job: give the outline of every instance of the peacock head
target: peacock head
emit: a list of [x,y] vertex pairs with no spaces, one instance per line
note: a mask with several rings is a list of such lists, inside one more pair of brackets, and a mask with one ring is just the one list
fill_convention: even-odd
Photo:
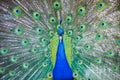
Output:
[[[57,32],[60,38],[62,38],[62,37],[64,33],[63,27],[62,29],[60,26],[60,25],[58,25]],[[60,21],[60,24],[62,23],[62,18]]]
[[59,36],[63,36],[64,32],[64,30],[60,27],[58,27],[57,32]]
[[57,32],[59,36],[60,42],[62,39],[62,37],[64,33],[64,30],[60,27],[58,27]]

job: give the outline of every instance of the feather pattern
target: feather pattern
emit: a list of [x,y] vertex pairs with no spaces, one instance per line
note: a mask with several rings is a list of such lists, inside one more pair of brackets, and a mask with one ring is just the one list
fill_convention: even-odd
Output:
[[64,30],[63,40],[66,60],[72,71],[72,77],[76,80],[120,80],[120,0],[0,0],[0,80],[45,80],[50,80],[54,79],[53,70],[55,67],[57,60],[57,54],[58,48],[62,50],[62,47],[58,47],[60,37],[57,33],[58,29],[61,28]]

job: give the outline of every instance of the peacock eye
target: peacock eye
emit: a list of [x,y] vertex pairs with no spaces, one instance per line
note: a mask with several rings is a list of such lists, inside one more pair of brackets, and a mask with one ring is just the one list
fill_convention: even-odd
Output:
[[22,30],[18,29],[18,33],[19,32]]
[[29,63],[23,63],[22,67],[25,69],[28,69],[29,65]]
[[16,30],[19,32],[21,32],[21,29],[19,28]]
[[98,35],[98,38],[102,37],[100,36],[102,35]]
[[101,64],[102,63],[102,59],[100,58],[96,58],[95,61],[97,64]]
[[79,35],[76,37],[76,41],[80,41],[82,39],[82,35]]
[[78,10],[81,12],[84,10],[82,9]]
[[81,16],[86,14],[86,10],[85,7],[80,7],[82,6],[78,7],[77,12],[78,15],[82,15]]
[[75,41],[79,42],[82,38],[82,35],[78,35],[77,37],[76,35]]
[[18,16],[22,15],[22,11],[21,8],[17,7],[16,6],[13,10],[13,14],[16,16]]
[[15,74],[15,71],[10,71],[9,74],[9,76],[12,76],[10,77],[15,76],[16,72]]
[[112,57],[116,54],[112,51],[111,50],[107,51],[107,57]]
[[50,17],[50,23],[55,24],[57,22],[55,17]]
[[49,77],[51,77],[51,74],[49,74]]
[[5,67],[0,67],[0,74],[4,74],[5,72]]
[[88,80],[93,80],[90,78],[88,78]]
[[113,65],[112,68],[113,71],[118,71],[119,70],[119,66],[117,65]]
[[97,5],[99,6],[97,7],[101,7],[100,8],[104,5],[101,3]]
[[51,29],[49,32],[49,36],[52,37],[53,37],[54,33]]
[[40,28],[36,28],[35,30],[36,34],[41,35],[39,34],[43,34],[44,30]]
[[4,71],[6,69],[2,68],[1,67],[1,71]]
[[83,62],[84,61],[80,60],[79,59],[78,64],[82,65],[80,64],[83,64]]
[[104,22],[100,24],[102,25],[103,26],[104,26]]
[[36,20],[40,20],[41,16],[41,13],[39,12],[33,12],[33,18]]
[[6,55],[8,52],[8,48],[2,48],[1,47],[0,52],[2,55]]
[[104,38],[103,35],[98,33],[97,35],[96,33],[96,40],[98,40],[98,41]]
[[81,78],[81,80],[86,80],[83,78]]
[[84,26],[80,26],[81,30],[83,27]]
[[39,49],[37,47],[34,47],[31,49],[32,53],[36,54],[34,53],[38,53]]
[[66,19],[66,23],[68,23],[68,24],[72,22],[72,16],[67,16]]
[[43,67],[46,67],[48,65],[47,62],[43,62],[42,66],[43,64]]
[[61,3],[57,1],[56,0],[53,4],[53,8],[57,10],[61,8]]
[[105,3],[101,2],[98,2],[97,7],[99,10],[104,10],[106,6],[105,7]]
[[29,40],[27,39],[23,39],[21,42],[22,46],[28,46],[29,44]]
[[78,73],[77,72],[73,72],[73,76],[75,79],[78,75]]
[[119,47],[120,45],[120,39],[116,39],[116,42]]
[[82,24],[80,24],[79,27],[80,32],[84,32],[86,29],[86,25]]
[[67,33],[71,35],[72,33],[72,31],[70,31]]
[[47,75],[48,78],[52,78],[53,76],[51,72],[50,71]]
[[103,29],[106,28],[107,28],[108,24],[107,22],[103,21],[102,20],[99,24],[99,27]]
[[69,37],[72,37],[73,35],[73,30],[68,30],[67,33]]
[[24,31],[23,32],[23,28],[19,26],[20,27],[16,27],[14,31],[15,34],[18,35],[22,35]]
[[84,47],[84,49],[89,50],[91,48],[90,44],[85,44]]
[[109,54],[111,55],[112,53],[110,50]]
[[42,40],[42,42],[45,42],[46,41],[44,37]]
[[40,43],[47,44],[47,42],[46,38],[42,37],[39,38],[39,43],[42,44]]
[[15,56],[11,56],[10,61],[14,63],[15,62],[17,62],[17,57]]

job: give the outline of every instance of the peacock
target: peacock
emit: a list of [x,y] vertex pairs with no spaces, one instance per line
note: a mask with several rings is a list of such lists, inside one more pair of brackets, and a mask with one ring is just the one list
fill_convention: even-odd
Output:
[[120,80],[120,0],[0,0],[0,80]]

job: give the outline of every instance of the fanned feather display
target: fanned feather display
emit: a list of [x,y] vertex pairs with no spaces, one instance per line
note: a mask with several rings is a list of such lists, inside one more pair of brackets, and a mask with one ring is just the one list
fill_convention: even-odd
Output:
[[[73,80],[120,80],[120,0],[0,0],[0,80],[56,80],[54,77],[58,76],[58,74],[53,75],[53,71],[56,66],[58,66],[64,62],[62,57],[64,57],[68,64],[70,69],[72,70],[72,74]],[[69,69],[64,65],[60,65],[63,67],[54,70],[59,70],[59,74],[64,74],[60,70],[65,69]],[[62,30],[58,28],[62,28],[65,34],[61,35]],[[65,54],[64,56],[59,54],[59,53],[63,54],[62,49]],[[57,65],[58,60],[63,61]],[[60,44],[62,38],[64,43]],[[61,80],[66,80],[63,78],[61,77]]]

